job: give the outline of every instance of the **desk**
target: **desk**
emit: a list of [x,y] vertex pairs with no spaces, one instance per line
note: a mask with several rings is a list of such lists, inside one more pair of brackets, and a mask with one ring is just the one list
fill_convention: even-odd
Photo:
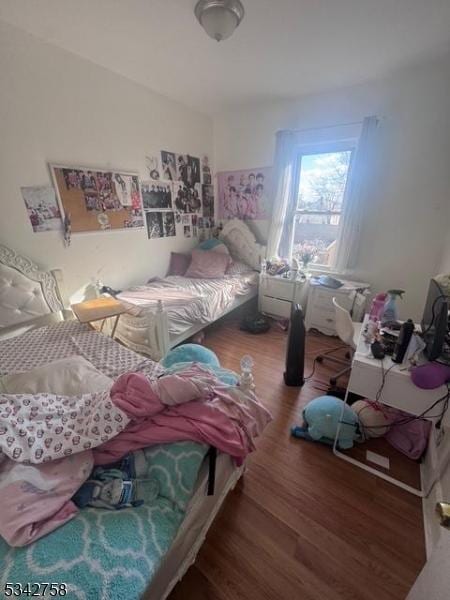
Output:
[[115,333],[120,315],[127,312],[127,308],[120,302],[114,298],[106,296],[104,296],[72,305],[71,307],[78,320],[82,323],[90,323],[101,320],[102,322],[100,329],[102,331],[106,318],[115,317],[114,324],[111,333],[111,337],[114,338]]
[[[383,372],[389,369],[379,401],[391,407],[396,408],[413,415],[418,416],[432,406],[435,401],[443,397],[447,391],[447,387],[443,385],[433,390],[423,390],[415,386],[411,380],[407,365],[393,363],[390,357],[385,357],[382,361],[373,358],[370,349],[362,334],[369,318],[366,314],[363,324],[358,344],[353,358],[350,378],[345,397],[346,403],[350,392],[358,394],[374,401],[381,385]],[[438,450],[441,441],[436,438],[435,427],[431,428],[429,446],[421,465],[421,490],[415,489],[392,477],[341,452],[337,446],[340,426],[339,426],[333,448],[334,454],[340,458],[358,466],[410,492],[423,497],[428,495],[440,472],[440,467],[443,463],[441,454]],[[433,415],[438,415],[442,409],[442,404],[432,411]],[[430,418],[431,422],[438,419]]]

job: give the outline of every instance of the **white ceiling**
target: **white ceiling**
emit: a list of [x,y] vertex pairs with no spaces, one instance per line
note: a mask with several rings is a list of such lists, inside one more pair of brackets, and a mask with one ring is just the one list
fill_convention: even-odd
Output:
[[144,85],[153,90],[205,112],[213,113],[230,106],[251,101],[287,98],[343,86],[378,77],[396,68],[443,52],[450,40],[450,0],[243,0],[247,15],[231,38],[221,43],[211,40],[200,27],[193,14],[194,0],[0,0],[0,18],[52,43]]

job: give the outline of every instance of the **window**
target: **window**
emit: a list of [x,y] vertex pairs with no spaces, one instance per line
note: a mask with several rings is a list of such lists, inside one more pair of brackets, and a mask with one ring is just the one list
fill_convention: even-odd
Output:
[[336,245],[349,169],[353,152],[353,148],[328,148],[326,152],[320,152],[302,153],[299,159],[299,182],[292,254],[301,263],[305,261],[319,267],[332,267],[335,257]]

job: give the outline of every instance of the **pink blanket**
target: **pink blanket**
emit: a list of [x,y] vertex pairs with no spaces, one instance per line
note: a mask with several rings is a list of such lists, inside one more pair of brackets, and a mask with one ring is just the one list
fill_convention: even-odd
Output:
[[141,374],[129,373],[120,377],[111,389],[111,398],[115,406],[125,413],[131,422],[118,435],[94,450],[94,459],[96,464],[105,464],[116,461],[129,452],[154,444],[190,440],[209,444],[241,461],[254,447],[252,439],[258,435],[271,419],[270,414],[256,399],[253,393],[223,385],[208,371],[197,365],[175,375],[169,375],[151,383]]
[[241,461],[254,447],[253,441],[272,418],[251,392],[224,385],[207,369],[195,364],[181,372],[150,381],[143,373],[126,373],[118,378],[110,391],[73,397],[60,396],[53,394],[0,394],[0,534],[10,545],[25,545],[59,527],[76,514],[76,508],[70,499],[90,474],[93,464],[108,464],[134,450],[155,444],[189,440],[210,444]]
[[1,464],[0,479],[0,535],[12,546],[24,546],[52,531],[74,517],[79,511],[70,499],[89,476],[93,466],[92,451],[85,451],[70,457],[38,465],[27,465],[4,458]]

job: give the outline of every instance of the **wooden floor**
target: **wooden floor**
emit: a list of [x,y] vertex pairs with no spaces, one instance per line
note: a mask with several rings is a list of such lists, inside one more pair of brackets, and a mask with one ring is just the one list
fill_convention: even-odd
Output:
[[[250,457],[248,470],[234,491],[229,494],[223,508],[210,530],[196,562],[171,594],[170,600],[403,600],[425,561],[424,539],[420,499],[335,457],[327,446],[293,439],[290,435],[290,425],[300,422],[301,407],[326,387],[329,371],[325,365],[319,365],[313,378],[301,389],[285,387],[283,377],[286,334],[273,326],[270,332],[258,336],[240,332],[235,318],[230,318],[209,328],[205,344],[217,353],[223,366],[239,371],[239,357],[247,353],[254,357],[256,364],[254,371],[259,397],[272,412],[274,419],[258,442],[258,450]],[[336,340],[317,334],[308,334],[306,375],[319,350],[336,346]]]

